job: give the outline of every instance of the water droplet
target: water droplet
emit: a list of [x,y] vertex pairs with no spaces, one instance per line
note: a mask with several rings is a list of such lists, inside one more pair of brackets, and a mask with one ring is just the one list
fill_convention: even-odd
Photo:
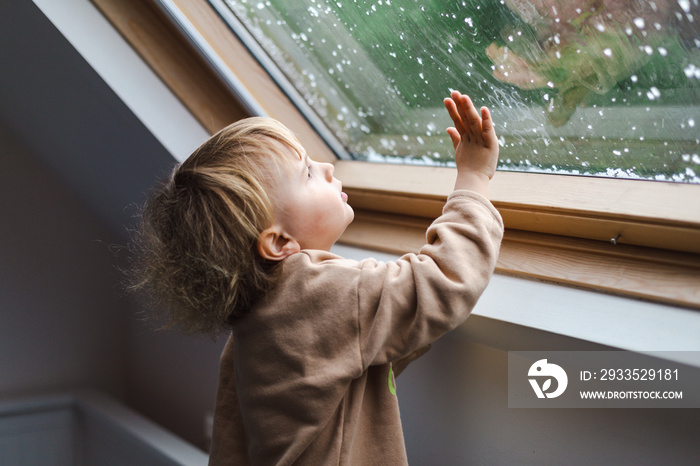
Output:
[[655,100],[655,99],[660,97],[660,92],[658,88],[654,86],[652,86],[646,95],[649,100]]
[[695,77],[696,78],[700,78],[700,68],[696,67],[694,64],[690,64],[683,70],[687,78],[691,79],[691,78]]

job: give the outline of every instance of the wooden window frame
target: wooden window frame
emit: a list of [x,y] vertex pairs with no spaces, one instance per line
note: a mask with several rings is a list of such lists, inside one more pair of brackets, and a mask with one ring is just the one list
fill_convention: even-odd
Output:
[[[686,307],[700,309],[700,185],[576,176],[499,172],[492,182],[491,199],[504,218],[506,232],[497,267],[499,273],[569,285]],[[205,0],[172,0],[181,13],[192,24],[220,61],[227,66],[247,93],[253,97],[263,112],[283,122],[295,132],[309,153],[317,160],[333,162],[357,217],[340,240],[344,244],[399,254],[417,251],[424,242],[426,226],[438,215],[454,183],[455,169],[446,168],[383,164],[338,160],[321,137]],[[250,113],[232,88],[207,62],[155,0],[91,0],[210,133]]]

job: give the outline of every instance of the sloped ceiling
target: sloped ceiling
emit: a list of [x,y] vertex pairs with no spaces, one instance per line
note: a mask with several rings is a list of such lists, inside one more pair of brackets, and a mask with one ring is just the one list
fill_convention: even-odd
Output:
[[120,234],[126,236],[128,227],[133,225],[137,206],[157,179],[167,174],[175,161],[171,155],[30,0],[4,0],[0,8],[0,124],[62,180],[85,204],[92,211]]

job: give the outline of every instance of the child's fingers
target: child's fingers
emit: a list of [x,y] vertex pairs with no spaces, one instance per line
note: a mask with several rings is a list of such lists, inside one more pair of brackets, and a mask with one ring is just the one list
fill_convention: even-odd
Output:
[[465,95],[461,95],[458,101],[457,107],[459,112],[460,118],[461,118],[466,129],[469,125],[469,121],[467,112],[467,108],[469,104],[469,97]]
[[452,90],[450,96],[455,103],[459,102],[461,98],[462,94],[457,90]]
[[466,129],[461,116],[457,108],[457,106],[454,100],[450,98],[444,99],[444,104],[454,124],[457,131],[462,134]]
[[495,129],[491,115],[489,109],[486,107],[481,107],[481,116],[482,120],[481,124],[482,128],[482,133],[484,138],[496,139]]
[[[451,98],[454,103],[455,103],[458,113],[459,116],[461,120],[464,120],[464,115],[462,111],[463,99],[464,95],[462,94],[457,90],[453,90],[451,93]],[[466,121],[463,121],[464,124],[466,124]]]
[[453,127],[449,127],[448,129],[447,127],[447,132],[451,139],[454,147],[456,149],[459,144],[461,140],[461,138],[460,134],[457,129]]
[[471,100],[468,96],[464,96],[462,100],[462,110],[465,114],[464,119],[469,127],[471,131],[471,135],[478,139],[482,139],[482,121],[481,117],[474,106]]

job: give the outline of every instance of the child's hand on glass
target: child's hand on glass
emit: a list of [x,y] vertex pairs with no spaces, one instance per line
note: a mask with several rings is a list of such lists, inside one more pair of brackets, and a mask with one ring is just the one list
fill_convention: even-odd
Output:
[[444,104],[455,126],[447,129],[455,149],[455,157],[458,173],[455,189],[467,189],[488,196],[488,186],[490,179],[494,176],[498,160],[499,146],[493,122],[488,108],[482,106],[480,115],[477,111],[469,97],[455,90],[450,97],[445,99]]

